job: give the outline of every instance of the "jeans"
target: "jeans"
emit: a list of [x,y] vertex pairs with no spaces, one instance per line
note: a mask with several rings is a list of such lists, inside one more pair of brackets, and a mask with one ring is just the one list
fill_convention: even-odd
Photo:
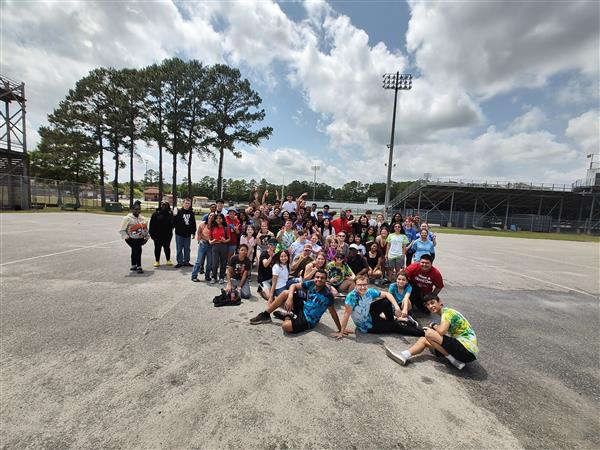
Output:
[[206,259],[205,278],[207,281],[210,280],[210,274],[212,270],[212,246],[208,240],[203,240],[199,242],[197,257],[193,269],[191,276],[192,279],[198,278],[197,277],[201,268],[203,267]]
[[189,263],[190,259],[190,248],[191,238],[190,236],[184,237],[185,236],[180,236],[176,234],[176,255],[177,263],[180,264]]
[[142,239],[126,239],[125,241],[131,248],[131,266],[141,267],[142,246],[144,242]]
[[[424,332],[422,328],[413,327],[409,326],[398,320],[394,320],[394,312],[392,304],[388,299],[382,299],[372,303],[370,307],[370,313],[372,321],[372,328],[368,330],[369,333],[380,334],[394,333],[418,337],[424,336]],[[384,319],[379,316],[382,312],[386,318]]]
[[[213,279],[224,279],[226,274],[227,258],[228,244],[224,243],[218,243],[212,245],[212,265]],[[219,277],[216,276],[219,275]]]
[[[251,297],[251,293],[250,288],[248,281],[246,281],[240,290],[240,295],[242,299],[248,299]],[[234,278],[231,279],[232,288],[236,288],[238,287],[241,280],[238,280]]]

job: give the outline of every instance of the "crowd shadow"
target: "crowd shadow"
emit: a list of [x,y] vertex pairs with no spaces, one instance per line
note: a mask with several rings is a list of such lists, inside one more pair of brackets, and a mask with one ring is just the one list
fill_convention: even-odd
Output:
[[154,271],[148,270],[144,270],[144,273],[140,274],[136,272],[131,271],[123,277],[130,279],[139,278],[146,278],[150,277],[154,275]]

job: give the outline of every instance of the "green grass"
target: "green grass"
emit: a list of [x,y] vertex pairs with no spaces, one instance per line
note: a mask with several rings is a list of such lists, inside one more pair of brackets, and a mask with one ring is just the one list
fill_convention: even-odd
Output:
[[442,227],[436,227],[431,229],[436,233],[445,234],[476,235],[481,236],[506,237],[532,239],[543,239],[568,241],[591,242],[600,242],[600,236],[593,236],[585,234],[565,233],[555,233],[557,232],[548,233],[524,231],[518,231],[514,232],[510,231],[483,230],[471,229],[449,228]]

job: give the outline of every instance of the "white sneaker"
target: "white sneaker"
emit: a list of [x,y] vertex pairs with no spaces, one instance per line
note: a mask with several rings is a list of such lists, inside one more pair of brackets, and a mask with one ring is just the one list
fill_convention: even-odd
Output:
[[466,364],[460,361],[456,360],[455,362],[451,362],[452,365],[459,370],[462,370],[465,366]]
[[406,364],[408,360],[401,353],[397,352],[395,352],[390,349],[385,345],[384,346],[386,353],[386,355],[396,362],[402,365]]

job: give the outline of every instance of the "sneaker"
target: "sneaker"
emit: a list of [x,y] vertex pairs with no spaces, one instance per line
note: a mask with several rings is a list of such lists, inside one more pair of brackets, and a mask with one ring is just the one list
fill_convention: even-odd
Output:
[[154,262],[153,266],[155,267],[159,267],[160,265],[161,264],[157,261],[155,262]]
[[137,271],[137,267],[138,266],[134,265],[130,267],[130,271]]
[[419,323],[413,318],[409,315],[406,318],[406,323],[408,326],[415,327],[419,327]]
[[191,263],[187,262],[182,265],[185,267],[193,267],[193,265]]
[[267,311],[263,311],[253,318],[250,319],[250,323],[254,325],[273,322],[272,321],[270,315]]
[[458,360],[454,359],[455,360],[450,360],[451,364],[456,368],[459,370],[462,370],[465,366],[466,364]]
[[204,269],[201,268],[199,271],[199,274],[204,274]]
[[396,362],[402,365],[406,364],[408,360],[399,352],[395,352],[390,349],[385,345],[384,346],[386,354],[386,355]]
[[167,266],[171,266],[173,265],[171,261],[169,260],[167,260],[166,263]]
[[286,312],[279,310],[277,310],[273,312],[273,315],[278,319],[283,321],[289,318],[291,319],[293,316],[294,315],[290,312]]
[[184,264],[180,264],[178,263],[173,267],[177,268],[181,268],[183,265]]
[[140,274],[144,273],[144,271],[141,266],[139,267],[137,267],[137,273]]
[[192,280],[191,278],[192,282],[199,282],[201,281],[197,278],[192,278]]
[[211,280],[210,279],[210,284],[217,284],[217,280],[216,278]]
[[222,278],[220,278],[218,282],[220,283],[218,284],[225,284],[225,280]]

